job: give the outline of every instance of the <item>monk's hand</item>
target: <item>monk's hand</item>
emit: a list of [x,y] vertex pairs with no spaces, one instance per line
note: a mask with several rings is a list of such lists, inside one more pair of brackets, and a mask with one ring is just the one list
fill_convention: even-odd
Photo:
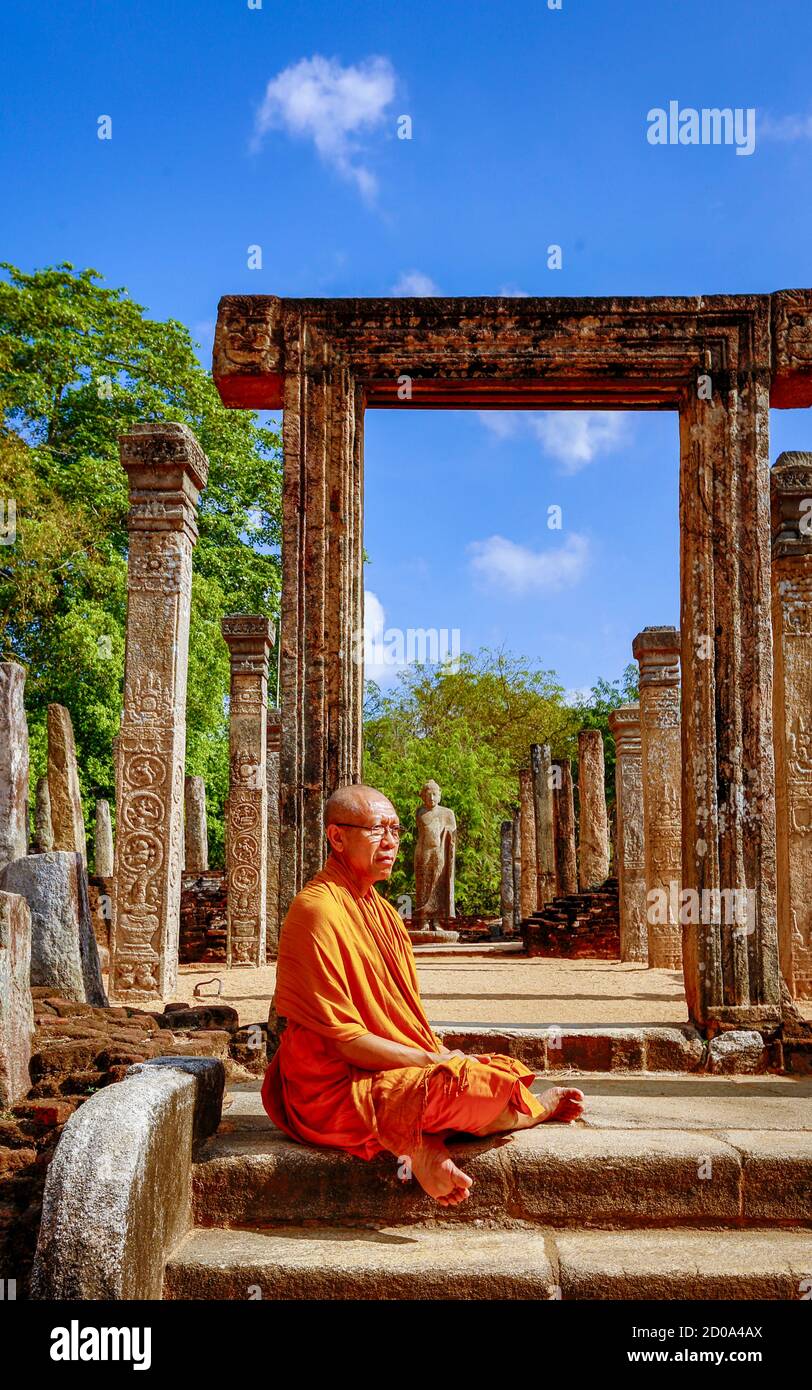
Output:
[[443,1046],[439,1054],[440,1058],[457,1057],[465,1058],[469,1055],[460,1050],[449,1050]]

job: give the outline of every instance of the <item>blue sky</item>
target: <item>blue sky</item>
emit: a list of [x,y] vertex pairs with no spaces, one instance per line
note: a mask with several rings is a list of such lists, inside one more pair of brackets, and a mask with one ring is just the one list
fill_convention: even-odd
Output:
[[[812,283],[809,228],[812,221],[812,9],[807,0],[616,0],[562,0],[558,11],[542,0],[419,0],[347,4],[233,0],[140,0],[43,6],[6,0],[3,11],[2,257],[29,269],[65,259],[97,268],[159,317],[174,316],[190,325],[208,362],[217,301],[223,292],[299,295],[466,294],[638,294],[764,291]],[[640,626],[678,621],[677,426],[672,414],[580,418],[375,410],[366,417],[366,538],[371,609],[389,626],[459,628],[464,649],[502,643],[557,671],[568,690],[620,675]],[[648,112],[673,100],[685,107],[739,107],[756,111],[756,147],[748,156],[729,146],[654,146],[646,139]],[[799,412],[773,412],[772,457],[785,448],[812,448],[812,421]],[[562,247],[562,269],[547,268],[550,244]],[[97,139],[99,116],[112,119],[112,140]],[[397,138],[401,115],[412,117],[411,140]],[[249,269],[249,246],[262,247],[262,269]],[[561,530],[548,528],[548,508],[562,507]]]

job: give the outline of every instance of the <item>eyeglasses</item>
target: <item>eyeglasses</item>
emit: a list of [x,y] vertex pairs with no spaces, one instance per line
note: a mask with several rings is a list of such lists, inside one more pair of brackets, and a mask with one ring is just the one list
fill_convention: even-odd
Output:
[[334,822],[332,823],[347,828],[355,828],[360,829],[367,833],[374,842],[379,842],[387,832],[396,842],[401,838],[402,828],[400,825],[382,825],[378,824],[371,826],[366,826],[353,823]]

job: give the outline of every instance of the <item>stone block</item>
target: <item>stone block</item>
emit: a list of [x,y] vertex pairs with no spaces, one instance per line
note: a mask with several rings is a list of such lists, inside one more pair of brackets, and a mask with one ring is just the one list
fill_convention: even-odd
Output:
[[709,1048],[708,1071],[715,1074],[753,1074],[762,1072],[766,1069],[767,1059],[767,1051],[761,1034],[753,1030],[732,1030],[718,1035],[711,1040]]
[[0,874],[0,889],[19,894],[26,899],[31,911],[32,926],[31,947],[31,981],[34,986],[47,985],[68,1000],[105,1006],[107,999],[103,986],[97,946],[90,919],[86,873],[80,857],[75,853],[55,851],[49,854],[27,856],[7,866]]

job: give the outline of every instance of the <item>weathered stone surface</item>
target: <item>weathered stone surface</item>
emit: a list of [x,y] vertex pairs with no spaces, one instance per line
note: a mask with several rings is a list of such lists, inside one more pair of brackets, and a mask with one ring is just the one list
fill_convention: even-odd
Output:
[[537,908],[536,842],[535,815],[532,775],[531,770],[522,770],[519,774],[520,812],[520,841],[521,861],[520,894],[521,920],[527,920]]
[[86,835],[79,783],[78,768],[72,722],[69,711],[59,704],[49,704],[47,716],[48,746],[48,781],[54,849],[58,851],[79,852],[86,867],[87,861]]
[[47,1175],[40,1232],[32,1276],[32,1296],[38,1299],[160,1299],[165,1256],[188,1228],[194,1116],[198,1081],[174,1067],[146,1067],[89,1097],[67,1122]]
[[38,778],[36,787],[34,816],[35,822],[35,842],[32,848],[38,852],[49,852],[54,848],[50,798],[47,775]]
[[201,776],[187,776],[185,780],[185,850],[184,871],[188,874],[197,874],[207,872],[209,867],[208,858],[208,841],[205,782]]
[[773,695],[776,784],[777,885],[780,959],[782,972],[794,997],[812,999],[812,531],[809,524],[809,499],[812,495],[812,453],[782,452],[771,471],[772,505],[772,603],[775,677]]
[[600,730],[584,729],[578,734],[579,766],[578,790],[579,804],[579,844],[578,855],[579,889],[583,891],[599,887],[609,875],[609,849],[608,826],[605,793],[605,773],[603,739]]
[[8,863],[28,853],[28,797],[29,763],[28,733],[24,705],[25,670],[18,662],[0,662],[0,870]]
[[280,913],[280,865],[281,847],[280,792],[281,715],[279,709],[269,708],[268,714],[266,748],[266,772],[268,811],[267,828],[267,941],[266,954],[268,959],[276,959],[281,924]]
[[521,901],[521,812],[517,807],[513,817],[513,899],[514,921],[514,932],[519,932],[522,918]]
[[715,1036],[710,1042],[708,1058],[708,1070],[712,1073],[737,1073],[746,1074],[759,1073],[766,1068],[767,1054],[762,1035],[754,1030],[732,1030]]
[[267,904],[267,681],[269,652],[274,640],[274,630],[268,619],[259,615],[228,615],[221,620],[221,629],[230,653],[231,666],[229,738],[230,772],[226,820],[226,862],[228,885],[228,914],[227,965],[264,965],[266,960]]
[[196,1084],[193,1131],[193,1149],[218,1130],[222,1114],[222,1108],[226,1076],[222,1062],[213,1058],[196,1057],[184,1058],[168,1056],[160,1056],[132,1066],[127,1075],[136,1075],[152,1067],[167,1067],[194,1077]]
[[123,716],[117,747],[115,882],[116,901],[112,937],[110,987],[112,996],[133,1002],[159,999],[174,993],[177,974],[182,849],[186,695],[190,609],[192,550],[197,537],[196,513],[199,494],[207,481],[208,461],[190,431],[180,424],[140,424],[121,439],[121,464],[128,475],[130,488],[127,633]]
[[541,907],[556,896],[556,875],[553,812],[553,783],[550,748],[548,744],[541,745],[533,744],[530,748],[534,803],[534,815],[536,838],[537,905]]
[[94,836],[94,871],[96,876],[108,879],[112,878],[114,870],[114,854],[112,824],[109,803],[105,800],[99,800],[96,804],[96,814]]
[[634,703],[610,712],[608,723],[616,745],[617,860],[620,897],[621,959],[644,962],[648,961],[648,931],[646,909],[645,850],[642,774],[642,752],[639,705]]
[[429,779],[421,789],[421,804],[416,813],[416,841],[414,855],[415,899],[412,917],[413,926],[416,931],[428,931],[453,919],[455,915],[454,887],[455,883],[456,823],[453,811],[440,805],[441,789],[433,779]]
[[31,911],[31,984],[38,986],[48,986],[68,999],[95,1005],[106,1005],[107,999],[103,986],[97,947],[90,919],[86,873],[79,855],[63,851],[55,851],[48,854],[32,855],[16,861],[0,873],[0,888],[8,893],[17,893],[25,898]]
[[679,918],[682,866],[680,691],[679,687],[680,633],[675,627],[648,627],[636,636],[631,650],[640,667],[640,711],[644,823],[646,902],[648,933],[648,964],[653,967],[679,969],[682,962],[682,928]]
[[501,822],[500,833],[500,903],[503,935],[512,935],[514,928],[514,895],[513,872],[513,823],[509,820]]
[[568,896],[577,893],[578,887],[575,818],[572,774],[570,760],[554,760],[551,765],[553,778],[554,843],[555,849],[557,895]]
[[29,1066],[34,1028],[34,1015],[31,991],[31,914],[25,898],[6,891],[0,891],[0,1109],[8,1108],[25,1096],[30,1086]]

